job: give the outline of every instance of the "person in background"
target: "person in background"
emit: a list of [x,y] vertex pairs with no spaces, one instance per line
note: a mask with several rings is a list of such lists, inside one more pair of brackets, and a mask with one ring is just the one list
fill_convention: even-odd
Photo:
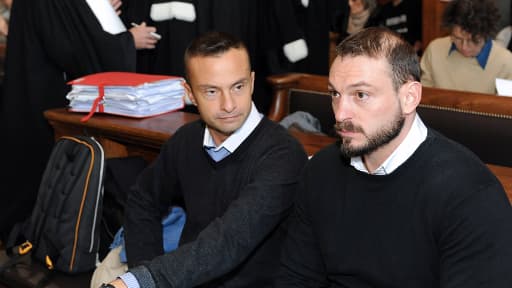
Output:
[[496,44],[497,43],[503,47],[507,48],[510,51],[512,51],[512,41],[510,41],[512,37],[512,25],[508,25],[501,29],[498,33],[495,40],[496,40]]
[[[495,41],[502,46],[507,48],[510,51],[512,51],[512,40],[511,42],[512,34],[512,25],[508,25],[504,27],[498,32]],[[510,20],[512,23],[512,3],[511,1]]]
[[455,0],[448,3],[443,14],[443,23],[450,31],[452,35],[435,39],[427,46],[421,59],[421,81],[424,86],[492,94],[497,94],[495,82],[496,78],[512,79],[512,53],[498,44],[494,40],[500,15],[494,0]]
[[329,91],[340,141],[319,151],[308,161],[300,183],[294,211],[289,219],[280,270],[274,287],[395,287],[399,288],[456,287],[486,287],[501,288],[512,287],[512,208],[501,184],[483,162],[471,151],[425,125],[416,111],[422,95],[418,57],[412,46],[398,34],[384,27],[372,27],[352,35],[339,44],[329,75]]
[[6,43],[8,34],[9,24],[10,11],[12,4],[12,0],[1,0],[0,3],[0,46],[4,47],[0,52],[0,99],[2,96],[2,86],[4,74],[5,50]]
[[[334,12],[339,5],[339,0],[284,0],[280,1],[268,0],[249,1],[231,0],[189,0],[173,1],[151,0],[124,0],[122,18],[125,24],[145,22],[157,28],[162,37],[155,49],[137,51],[137,72],[145,73],[184,76],[184,65],[182,56],[187,46],[196,36],[209,31],[219,31],[228,33],[241,39],[248,47],[252,67],[258,72],[253,99],[259,111],[265,114],[270,110],[271,98],[267,96],[272,92],[266,81],[267,76],[280,73],[297,72],[327,75],[329,66],[329,31]],[[198,112],[193,106],[187,105],[184,110],[191,112]]]
[[[253,99],[259,111],[266,114],[270,107],[271,98],[267,96],[271,91],[265,79],[270,72],[267,64],[265,44],[273,44],[268,27],[264,22],[271,15],[270,7],[276,1],[270,0],[249,1],[231,0],[183,0],[179,1],[145,0],[124,0],[121,17],[126,24],[144,22],[157,28],[162,37],[155,49],[149,50],[138,50],[137,55],[137,71],[143,73],[184,76],[183,54],[189,43],[200,34],[210,31],[219,31],[231,34],[241,39],[248,47],[252,67],[258,72]],[[197,113],[195,106],[186,105],[184,111]]]
[[339,41],[340,41],[350,35],[358,32],[364,28],[378,25],[377,18],[378,13],[376,0],[349,0],[347,1],[343,1],[346,7],[348,4],[348,9],[341,9],[347,11],[338,16],[339,20]]
[[178,76],[184,76],[183,55],[187,45],[199,34],[197,8],[194,0],[172,1],[150,0],[123,0],[122,12],[120,16],[127,27],[133,23],[145,23],[156,28],[162,37],[154,49],[143,49],[137,51],[137,64],[136,71],[140,73],[155,74]]
[[12,5],[12,0],[3,0],[1,1],[0,2],[0,36],[3,38],[0,38],[2,42],[5,42],[8,34],[8,26],[10,14],[10,10]]
[[298,73],[306,73],[324,75],[328,75],[329,65],[329,49],[330,33],[334,20],[337,11],[341,10],[339,0],[316,0],[312,1],[304,0],[282,0],[280,1],[268,1],[271,5],[267,16],[269,28],[267,34],[271,35],[265,43],[271,75],[287,73],[293,72]]
[[[35,202],[41,178],[54,143],[53,130],[43,115],[44,111],[51,108],[64,107],[69,103],[65,97],[70,88],[66,83],[70,80],[89,74],[106,71],[135,71],[135,52],[137,48],[152,48],[156,42],[150,34],[155,28],[143,25],[115,35],[104,31],[97,18],[85,0],[68,1],[54,0],[35,1],[27,0],[14,0],[10,16],[4,79],[2,84],[3,92],[0,102],[0,121],[3,134],[3,147],[7,152],[2,161],[9,168],[0,178],[3,187],[0,198],[0,238],[6,237],[14,224],[27,218],[30,214]],[[120,1],[113,0],[112,7],[120,7]]]
[[422,47],[422,17],[421,0],[392,0],[383,5],[382,5],[376,17],[379,25],[384,26],[402,35],[414,48],[418,55],[421,55]]
[[[197,106],[201,120],[183,126],[163,145],[160,153],[154,163],[141,173],[126,200],[124,230],[129,272],[103,287],[187,287],[269,287],[279,264],[279,255],[284,234],[282,224],[290,212],[301,171],[308,159],[300,143],[278,124],[260,114],[252,100],[255,75],[251,68],[248,49],[240,39],[222,32],[209,32],[198,36],[185,51],[186,91],[193,104]],[[186,212],[186,222],[183,228],[179,245],[176,250],[163,254],[161,219],[172,205],[180,202]],[[106,256],[112,263],[103,263],[95,270],[111,267],[118,267],[120,258]],[[113,249],[111,253],[120,253]]]

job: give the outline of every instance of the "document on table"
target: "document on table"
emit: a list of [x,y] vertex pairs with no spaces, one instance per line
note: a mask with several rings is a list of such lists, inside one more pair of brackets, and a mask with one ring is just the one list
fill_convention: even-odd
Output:
[[497,94],[501,96],[512,96],[512,80],[504,79],[500,78],[496,78],[496,84]]
[[101,72],[90,74],[67,82],[72,86],[66,97],[70,101],[69,105],[70,111],[81,112],[89,112],[85,121],[96,112],[107,113],[138,118],[154,116],[183,108],[185,91],[183,84],[184,78],[177,76],[162,75],[125,72]]
[[93,12],[100,23],[104,31],[108,32],[115,35],[116,34],[123,32],[127,30],[111,4],[109,0],[85,0]]

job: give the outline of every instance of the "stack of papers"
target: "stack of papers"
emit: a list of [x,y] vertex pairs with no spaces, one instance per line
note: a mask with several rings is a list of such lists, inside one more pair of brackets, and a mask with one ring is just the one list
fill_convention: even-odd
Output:
[[495,82],[496,84],[497,94],[500,96],[512,96],[512,80],[497,78],[496,78]]
[[71,81],[68,84],[72,85],[72,89],[65,97],[70,101],[69,106],[71,111],[80,112],[89,112],[89,118],[96,112],[106,113],[140,118],[157,115],[180,109],[184,107],[184,97],[185,91],[183,85],[184,79],[181,77],[162,75],[158,75],[124,72],[105,72],[88,75]]

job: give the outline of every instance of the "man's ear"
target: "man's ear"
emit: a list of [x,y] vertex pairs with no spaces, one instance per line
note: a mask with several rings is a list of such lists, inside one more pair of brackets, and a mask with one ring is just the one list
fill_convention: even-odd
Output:
[[420,82],[416,81],[408,81],[401,89],[402,95],[402,99],[401,104],[403,113],[406,114],[412,113],[420,103],[421,99],[422,91],[422,86]]
[[197,106],[197,102],[190,86],[187,82],[184,82],[183,84],[185,91],[184,100],[186,105],[192,105]]
[[253,71],[251,71],[251,95],[253,94],[254,90],[255,76],[255,72]]

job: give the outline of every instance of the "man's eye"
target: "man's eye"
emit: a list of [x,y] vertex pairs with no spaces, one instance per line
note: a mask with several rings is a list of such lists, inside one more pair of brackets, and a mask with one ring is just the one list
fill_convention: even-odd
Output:
[[216,98],[217,94],[217,90],[215,89],[204,89],[202,92],[203,96],[205,99],[214,100]]
[[333,98],[337,98],[340,96],[340,92],[339,94],[338,92],[333,90],[329,90],[328,92],[331,97]]
[[360,100],[364,100],[368,98],[368,94],[366,92],[358,91],[355,93],[357,98]]
[[243,89],[244,88],[244,84],[240,83],[242,84],[238,84],[233,87],[234,91],[239,91]]

